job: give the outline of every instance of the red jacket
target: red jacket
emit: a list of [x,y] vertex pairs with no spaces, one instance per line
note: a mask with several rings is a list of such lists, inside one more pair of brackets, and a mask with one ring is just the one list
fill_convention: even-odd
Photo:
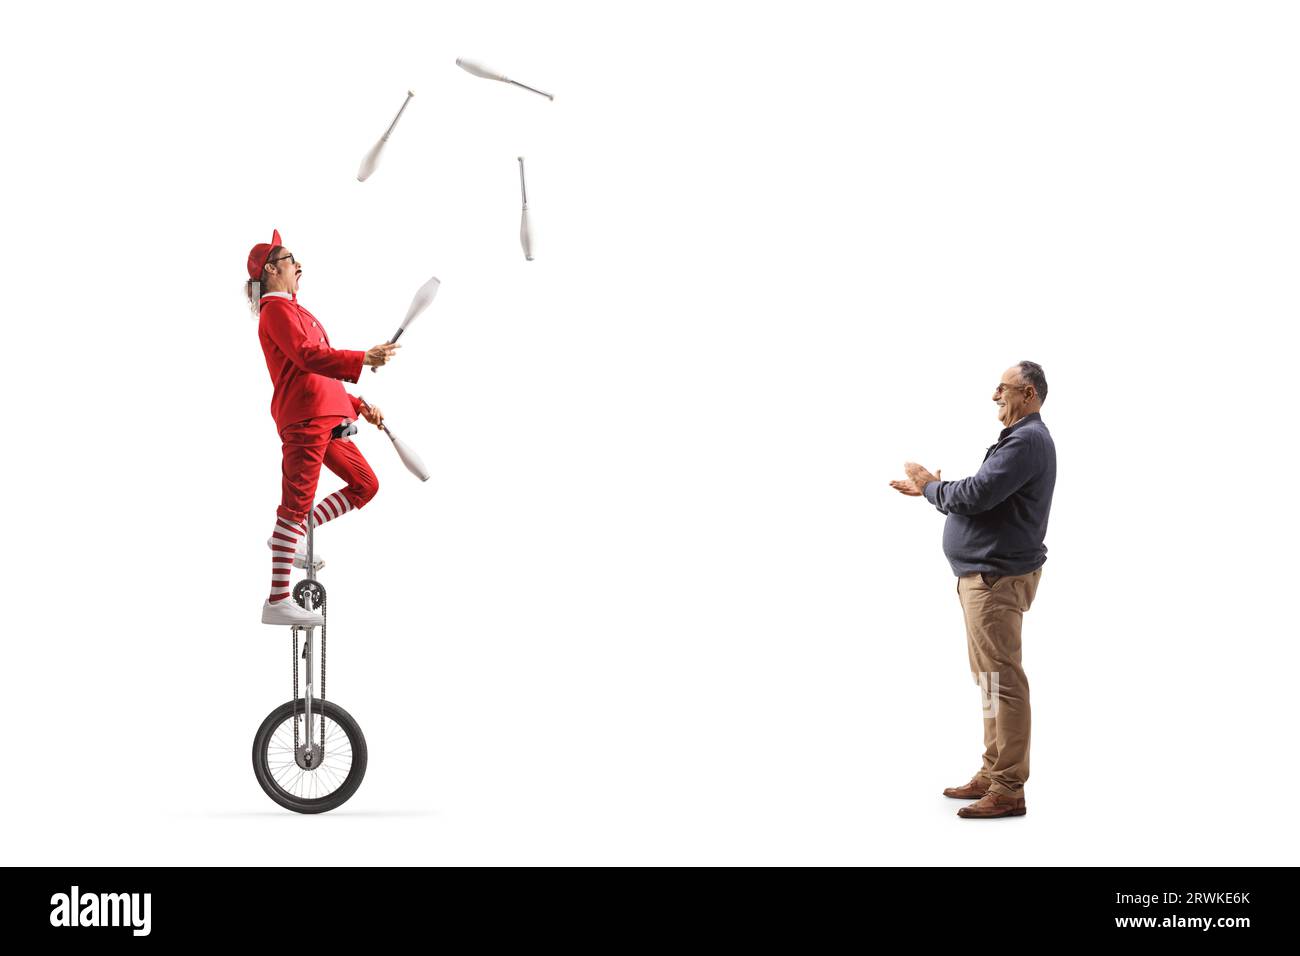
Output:
[[271,405],[271,413],[279,432],[291,424],[315,417],[333,416],[354,419],[360,416],[360,401],[345,391],[339,380],[356,383],[363,369],[364,351],[331,349],[326,331],[312,315],[295,300],[275,295],[266,295],[260,301],[259,336],[274,389]]

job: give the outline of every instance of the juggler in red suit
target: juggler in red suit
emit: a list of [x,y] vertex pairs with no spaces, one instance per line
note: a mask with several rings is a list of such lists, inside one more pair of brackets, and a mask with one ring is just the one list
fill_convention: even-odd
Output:
[[[367,504],[378,491],[378,481],[362,453],[348,437],[339,435],[340,428],[360,416],[378,427],[383,413],[346,392],[340,381],[356,383],[365,365],[384,365],[399,345],[381,345],[367,351],[333,349],[321,322],[298,303],[296,294],[302,268],[275,231],[271,243],[255,245],[248,256],[249,298],[258,305],[259,336],[274,390],[270,409],[282,442],[282,496],[269,545],[272,551],[271,593],[263,607],[262,622],[274,624],[321,624],[321,616],[298,606],[291,598],[292,567],[306,567],[305,536],[309,522],[313,528]],[[312,507],[322,464],[347,483]],[[316,553],[317,568],[324,564]]]

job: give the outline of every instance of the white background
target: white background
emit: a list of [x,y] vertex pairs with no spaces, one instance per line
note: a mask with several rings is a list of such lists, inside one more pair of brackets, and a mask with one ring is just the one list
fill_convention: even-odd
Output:
[[[481,863],[1296,864],[1297,858],[1294,355],[1300,227],[1298,14],[1286,3],[559,4],[46,4],[9,9],[0,48],[8,426],[3,474],[3,838],[5,862],[54,865],[291,863]],[[404,472],[386,437],[364,423],[358,440],[382,485],[373,503],[320,532],[330,604],[329,695],[357,716],[370,743],[370,771],[352,801],[320,818],[282,812],[257,787],[248,759],[254,729],[290,692],[288,632],[260,624],[281,458],[255,322],[241,300],[245,256],[276,227],[305,264],[301,298],[343,349],[388,339],[420,282],[437,273],[443,289],[391,365],[358,385],[435,472],[425,485]],[[940,550],[942,515],[887,486],[910,458],[955,479],[974,472],[999,430],[990,388],[1021,358],[1045,365],[1059,470],[1042,584],[1023,631],[1033,703],[1033,758],[1024,819],[965,822],[940,792],[978,769],[982,726],[952,574]],[[538,258],[524,262],[518,238],[517,154],[527,156]],[[477,57],[557,96],[554,102],[457,70],[456,56]],[[411,87],[417,92],[369,182],[354,172]]]

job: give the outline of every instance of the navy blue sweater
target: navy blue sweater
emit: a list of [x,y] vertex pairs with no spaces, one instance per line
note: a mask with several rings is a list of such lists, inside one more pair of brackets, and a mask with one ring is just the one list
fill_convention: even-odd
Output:
[[1056,460],[1053,440],[1039,413],[1031,413],[1001,432],[997,443],[988,449],[983,463],[975,475],[958,481],[932,481],[925,484],[925,498],[947,517],[943,537],[943,550],[956,576],[982,571],[1001,576],[1028,573],[1044,565],[1047,549],[1044,543],[1056,474]]

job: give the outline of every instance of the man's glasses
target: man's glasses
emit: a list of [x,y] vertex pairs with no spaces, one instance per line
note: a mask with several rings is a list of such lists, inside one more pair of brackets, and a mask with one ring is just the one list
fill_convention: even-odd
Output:
[[1031,386],[1021,384],[1000,382],[995,389],[995,394],[1001,394],[1005,389],[1027,388]]
[[294,264],[297,265],[296,260],[292,253],[273,259],[269,259],[267,264],[269,264],[277,262],[287,258]]

